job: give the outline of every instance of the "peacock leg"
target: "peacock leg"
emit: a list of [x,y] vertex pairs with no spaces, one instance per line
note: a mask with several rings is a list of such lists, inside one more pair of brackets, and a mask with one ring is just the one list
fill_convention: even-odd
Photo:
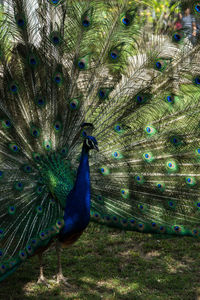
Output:
[[41,283],[47,286],[48,288],[49,286],[48,282],[47,284],[47,279],[44,277],[43,270],[42,257],[43,253],[42,253],[38,254],[38,255],[40,267],[40,272],[39,277],[37,283]]
[[65,278],[62,272],[61,257],[61,245],[58,240],[57,242],[56,240],[56,250],[58,262],[58,272],[56,276],[53,277],[56,279],[57,283],[64,283],[65,285],[70,287],[70,285],[67,281],[67,278]]

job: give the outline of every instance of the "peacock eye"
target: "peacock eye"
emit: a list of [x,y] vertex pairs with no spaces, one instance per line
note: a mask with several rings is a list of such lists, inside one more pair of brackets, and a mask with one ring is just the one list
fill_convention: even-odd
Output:
[[69,106],[70,110],[74,111],[78,109],[80,105],[80,101],[78,99],[74,99],[69,102]]
[[61,45],[62,41],[62,38],[59,32],[55,31],[54,31],[52,32],[51,32],[50,36],[50,40],[54,46],[58,46]]
[[11,93],[16,94],[18,93],[18,88],[17,84],[14,83],[10,85],[10,89]]
[[12,205],[8,207],[8,212],[10,215],[14,215],[16,210],[16,207],[13,205]]
[[19,19],[17,22],[17,23],[19,27],[23,27],[24,23],[24,20],[23,19]]
[[25,260],[27,257],[27,255],[25,251],[24,250],[20,250],[19,252],[19,256],[21,260]]
[[143,100],[141,96],[137,96],[137,100],[140,104],[142,101]]
[[115,52],[111,52],[111,54],[110,54],[112,59],[116,59],[117,58],[117,54]]
[[56,83],[59,83],[61,80],[59,76],[56,76],[55,79]]
[[88,27],[89,25],[89,21],[88,20],[84,20],[83,22],[83,26]]
[[78,65],[80,69],[84,69],[85,65],[86,64],[82,61],[81,60],[78,64]]
[[17,89],[16,85],[12,85],[11,88],[11,89],[14,93]]
[[24,26],[25,28],[26,22],[25,17],[22,15],[15,15],[15,17],[16,23],[19,28],[23,30]]
[[36,64],[36,60],[33,58],[31,58],[30,61],[31,64],[34,65]]
[[8,120],[2,120],[2,124],[3,128],[7,129],[11,128],[12,125],[10,120],[6,119]]
[[59,2],[62,0],[48,0],[50,4],[54,5],[55,7],[58,3],[59,5]]
[[91,23],[90,24],[90,20],[88,16],[87,16],[82,20],[82,24],[85,28],[89,28]]
[[200,13],[200,4],[196,4],[195,7],[195,11],[198,13]]
[[195,79],[195,83],[198,85],[200,85],[200,77],[198,75]]
[[179,41],[180,39],[180,35],[179,34],[175,34],[174,36],[175,40]]
[[46,102],[45,98],[41,95],[38,95],[34,100],[36,104],[39,108],[43,108],[45,106]]
[[170,96],[168,96],[167,99],[168,102],[172,102],[172,97]]
[[19,147],[15,144],[9,144],[9,147],[12,152],[17,153],[20,151]]
[[53,78],[54,81],[58,86],[62,84],[63,78],[61,73],[56,73]]
[[180,34],[176,33],[175,33],[173,37],[174,41],[178,42],[182,39],[181,38]]
[[122,23],[127,26],[128,26],[130,22],[128,18],[126,17],[125,16],[122,20]]
[[105,95],[105,94],[103,90],[101,90],[99,91],[99,95],[102,99]]
[[157,69],[161,69],[162,66],[160,62],[156,62],[156,65]]
[[53,37],[53,41],[55,44],[59,43],[59,38],[56,36]]
[[52,146],[51,141],[44,141],[43,145],[44,145],[45,150],[47,150],[47,151],[51,150]]
[[43,105],[44,104],[44,100],[40,98],[38,101],[39,106],[40,105]]
[[72,102],[70,105],[73,109],[76,107],[75,103]]

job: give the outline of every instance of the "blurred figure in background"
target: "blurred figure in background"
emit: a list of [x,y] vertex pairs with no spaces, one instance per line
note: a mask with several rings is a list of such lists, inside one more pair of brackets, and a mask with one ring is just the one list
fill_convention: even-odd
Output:
[[192,16],[190,12],[190,8],[189,7],[185,7],[181,22],[182,22],[182,28],[184,33],[186,37],[192,44],[193,45],[195,45],[196,41],[197,29],[196,25],[196,21],[194,17],[195,16]]
[[175,31],[180,30],[183,28],[182,23],[182,14],[180,13],[178,13],[177,18],[174,24],[174,29]]

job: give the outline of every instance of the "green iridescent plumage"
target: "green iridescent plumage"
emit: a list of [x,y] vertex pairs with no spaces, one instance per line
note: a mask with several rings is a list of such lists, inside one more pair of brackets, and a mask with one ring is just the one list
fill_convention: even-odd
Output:
[[58,154],[53,154],[55,155],[45,157],[41,159],[41,160],[38,167],[43,180],[43,182],[49,190],[55,199],[57,199],[62,207],[63,208],[65,208],[67,196],[72,189],[74,185],[75,177],[71,166],[70,161],[63,161],[62,156]]

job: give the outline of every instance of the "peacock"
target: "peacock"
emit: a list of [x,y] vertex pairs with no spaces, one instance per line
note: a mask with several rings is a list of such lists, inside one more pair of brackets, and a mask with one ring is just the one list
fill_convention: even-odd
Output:
[[[181,29],[164,36],[157,31],[154,35],[148,28],[149,24],[140,22],[141,14],[144,5],[150,10],[151,1],[105,0],[86,1],[66,0],[7,0],[2,7],[0,18],[1,25],[0,38],[0,282],[16,271],[19,265],[34,255],[38,255],[40,262],[40,273],[38,282],[45,282],[42,263],[42,253],[52,245],[56,245],[58,257],[58,268],[57,281],[67,283],[62,273],[60,247],[69,247],[80,237],[91,220],[109,226],[146,233],[181,236],[200,237],[200,172],[200,72],[199,41],[193,46]],[[177,1],[174,5],[178,10],[183,5],[189,5],[194,16],[198,21],[200,12],[200,3],[196,1]]]

